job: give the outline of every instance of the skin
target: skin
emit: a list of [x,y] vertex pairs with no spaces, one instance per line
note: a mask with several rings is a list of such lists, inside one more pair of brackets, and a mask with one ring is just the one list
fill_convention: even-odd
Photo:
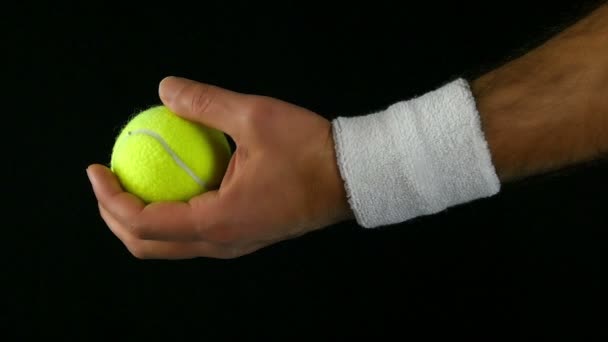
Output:
[[598,158],[605,157],[608,152],[608,5],[604,4],[585,18],[539,47],[472,82],[472,88],[477,101],[484,131],[490,147],[497,172],[502,181],[512,181]]
[[[134,256],[141,259],[182,259],[199,257],[232,258],[241,256],[282,240],[293,238],[342,221],[353,219],[337,164],[330,122],[321,116],[303,108],[273,98],[244,94],[178,77],[167,77],[159,83],[159,96],[164,104],[184,118],[222,130],[232,137],[237,146],[220,188],[200,195],[187,202],[163,202],[146,205],[134,195],[124,192],[114,174],[102,164],[89,165],[87,171],[103,220]],[[497,173],[503,183],[608,155],[608,5],[602,5],[588,16],[529,53],[470,82]]]

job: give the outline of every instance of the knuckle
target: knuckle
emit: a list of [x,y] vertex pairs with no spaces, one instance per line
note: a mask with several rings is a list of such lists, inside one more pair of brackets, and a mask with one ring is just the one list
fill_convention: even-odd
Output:
[[132,236],[137,239],[147,239],[149,236],[148,232],[149,228],[149,224],[147,224],[142,214],[131,218],[128,223],[129,228]]
[[249,99],[247,108],[242,116],[245,127],[258,127],[267,121],[272,112],[267,100],[261,96],[256,96]]
[[131,233],[135,238],[140,239],[144,239],[146,238],[145,229],[144,225],[138,220],[132,220],[129,224],[129,226]]
[[190,109],[192,113],[203,113],[207,112],[211,105],[214,100],[213,92],[210,85],[199,84],[196,89],[192,97],[190,105]]
[[142,244],[136,241],[132,241],[132,242],[127,243],[127,248],[132,255],[136,258],[140,260],[144,260],[148,258],[148,254],[147,253],[143,247]]

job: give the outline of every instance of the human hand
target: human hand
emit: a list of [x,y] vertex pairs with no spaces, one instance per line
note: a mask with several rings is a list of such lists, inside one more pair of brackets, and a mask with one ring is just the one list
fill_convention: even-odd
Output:
[[106,166],[95,164],[88,167],[87,172],[97,199],[101,216],[111,230],[135,257],[143,259],[181,259],[198,257],[233,258],[244,255],[279,241],[295,237],[353,217],[352,212],[347,202],[343,182],[338,170],[330,121],[303,108],[273,98],[239,93],[177,77],[167,77],[159,84],[159,94],[163,103],[174,112],[186,119],[218,129],[228,134],[235,141],[236,147],[219,190],[202,193],[187,202],[161,202],[146,204],[135,196],[124,191],[115,175]]

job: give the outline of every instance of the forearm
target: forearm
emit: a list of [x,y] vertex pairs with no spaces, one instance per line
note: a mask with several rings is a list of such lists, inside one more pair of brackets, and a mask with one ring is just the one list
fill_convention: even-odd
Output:
[[472,82],[472,89],[480,113],[483,129],[490,148],[496,171],[502,181],[514,180],[603,156],[608,152],[608,5],[603,5],[584,19],[529,53],[483,76]]

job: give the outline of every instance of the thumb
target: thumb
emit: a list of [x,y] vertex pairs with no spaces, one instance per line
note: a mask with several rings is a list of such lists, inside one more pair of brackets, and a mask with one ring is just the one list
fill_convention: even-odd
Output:
[[245,95],[215,86],[201,83],[191,80],[178,77],[170,76],[163,79],[159,85],[159,96],[165,106],[181,117],[223,131],[236,139],[237,131],[237,123],[242,121],[238,117],[243,115],[242,107],[245,100]]

